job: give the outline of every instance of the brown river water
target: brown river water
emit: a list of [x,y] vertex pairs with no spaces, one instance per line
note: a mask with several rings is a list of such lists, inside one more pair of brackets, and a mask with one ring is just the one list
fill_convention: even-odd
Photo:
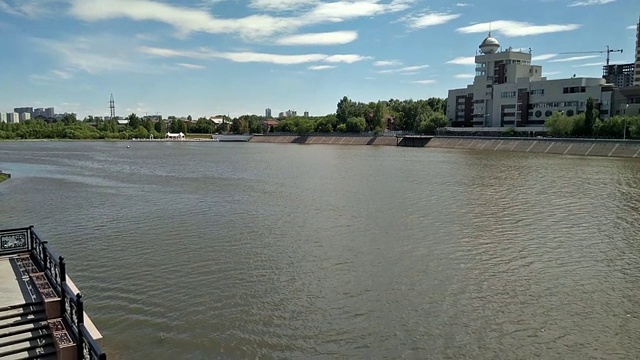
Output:
[[85,309],[102,332],[110,359],[532,359],[639,359],[640,351],[640,160],[414,148],[232,143],[142,143],[106,142],[0,142],[0,169],[14,176],[0,185],[0,228],[31,225],[67,259],[67,271],[85,295]]

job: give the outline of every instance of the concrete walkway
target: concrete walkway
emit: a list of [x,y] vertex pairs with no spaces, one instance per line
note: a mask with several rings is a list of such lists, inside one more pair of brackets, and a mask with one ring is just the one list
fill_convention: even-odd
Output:
[[0,257],[0,308],[8,307],[18,305],[39,301],[37,292],[26,271],[22,268],[21,264],[18,260],[18,256]]

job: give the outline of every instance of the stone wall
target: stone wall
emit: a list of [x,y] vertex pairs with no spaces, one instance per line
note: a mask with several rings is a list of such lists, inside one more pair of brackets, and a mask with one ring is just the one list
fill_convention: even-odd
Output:
[[308,144],[354,145],[373,145],[396,146],[397,142],[396,137],[372,136],[348,136],[340,135],[336,136],[326,135],[321,135],[301,136],[293,135],[289,136],[285,135],[264,135],[262,136],[255,136],[249,141],[255,143],[285,143]]
[[533,153],[561,154],[566,155],[617,157],[636,158],[640,157],[640,141],[604,140],[568,139],[534,138],[489,138],[467,137],[438,137],[431,140],[425,147],[438,148],[444,148],[465,149],[483,151],[507,151]]

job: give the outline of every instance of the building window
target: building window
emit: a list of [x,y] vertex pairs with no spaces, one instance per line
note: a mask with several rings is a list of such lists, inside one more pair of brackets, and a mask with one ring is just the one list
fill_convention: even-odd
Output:
[[570,117],[574,115],[574,111],[570,109],[571,110],[567,110],[566,112],[566,115]]
[[535,113],[535,117],[540,118],[542,116],[542,112],[539,110],[538,109]]
[[552,115],[552,111],[551,110],[547,110],[545,113],[545,117],[550,117]]
[[516,92],[514,91],[509,91],[505,92],[502,92],[501,94],[501,98],[515,98],[516,96]]
[[544,95],[544,89],[532,89],[530,93],[532,94],[530,95]]

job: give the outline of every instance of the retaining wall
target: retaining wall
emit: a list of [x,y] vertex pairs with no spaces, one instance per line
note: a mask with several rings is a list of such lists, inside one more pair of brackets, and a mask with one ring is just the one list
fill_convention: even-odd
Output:
[[262,136],[253,136],[250,141],[254,143],[285,143],[308,144],[321,144],[344,145],[372,145],[395,146],[397,145],[397,141],[396,137],[374,136],[339,136],[321,135],[303,136],[291,135],[293,136],[280,135],[274,136],[264,135]]
[[443,148],[464,149],[484,151],[508,151],[532,153],[541,153],[571,155],[615,157],[636,158],[640,157],[640,141],[634,141],[606,140],[584,139],[560,139],[538,138],[499,138],[457,137],[435,137],[425,147],[438,148]]

